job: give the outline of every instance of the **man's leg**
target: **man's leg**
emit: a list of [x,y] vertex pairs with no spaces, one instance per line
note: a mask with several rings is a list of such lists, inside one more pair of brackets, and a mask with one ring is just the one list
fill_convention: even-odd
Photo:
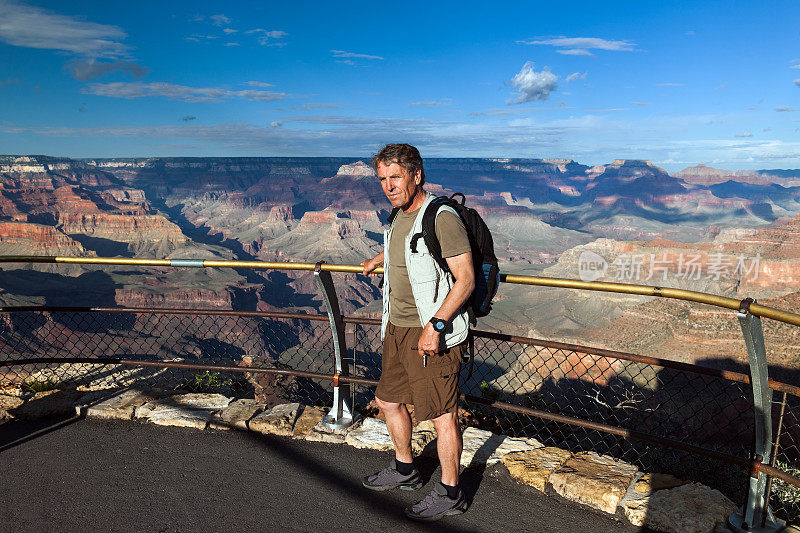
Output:
[[405,515],[414,520],[423,521],[432,521],[440,519],[444,516],[462,513],[467,510],[468,504],[463,491],[458,485],[460,460],[462,449],[462,437],[456,413],[446,413],[433,419],[434,424],[437,431],[437,449],[442,471],[441,483],[436,483],[430,494],[415,504],[405,509]]
[[461,431],[456,413],[446,413],[434,419],[433,420],[437,433],[437,451],[442,470],[442,476],[441,480],[444,485],[453,486],[457,486],[459,479],[460,460],[463,444]]
[[392,439],[395,450],[395,458],[391,460],[389,466],[363,479],[362,484],[367,488],[380,491],[398,488],[405,490],[416,490],[422,487],[424,483],[419,471],[414,467],[411,446],[411,419],[404,403],[387,402],[379,399],[376,395],[376,402],[385,415],[388,431]]
[[394,446],[396,459],[404,463],[411,463],[413,460],[411,445],[412,427],[411,418],[406,408],[405,404],[398,403],[386,402],[376,397],[376,402],[378,406],[384,414],[386,421],[388,431]]

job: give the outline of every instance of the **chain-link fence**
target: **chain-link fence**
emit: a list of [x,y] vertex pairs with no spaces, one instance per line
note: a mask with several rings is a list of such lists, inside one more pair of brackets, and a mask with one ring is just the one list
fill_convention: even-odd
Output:
[[[270,405],[293,400],[312,405],[331,405],[331,382],[297,376],[218,370],[146,367],[140,365],[108,363],[109,359],[218,366],[283,369],[334,374],[334,345],[326,316],[273,313],[171,310],[102,310],[45,308],[0,312],[0,362],[16,361],[12,366],[0,366],[0,385],[18,385],[32,392],[54,387],[77,387],[85,390],[130,386],[224,393],[232,396],[256,398]],[[653,364],[638,356],[477,331],[474,340],[474,365],[462,365],[461,392],[472,397],[499,401],[598,424],[604,424],[745,458],[751,454],[753,437],[752,389],[745,379],[731,379],[732,374],[687,365]],[[574,450],[592,450],[624,459],[647,471],[669,473],[716,487],[737,502],[744,502],[747,472],[741,467],[652,443],[543,418],[495,408],[469,400],[462,405],[462,419],[473,425],[508,435],[534,437],[544,444]],[[797,476],[800,463],[800,396],[778,392],[773,397],[775,467]],[[352,376],[373,379],[380,378],[380,326],[376,320],[349,318],[344,326],[348,348],[344,364]],[[792,520],[800,519],[800,489],[777,479],[772,481],[771,506],[778,516]],[[373,387],[353,385],[350,400],[357,410],[365,409],[373,397]]]
[[[674,368],[636,361],[641,358],[631,354],[601,355],[605,350],[571,349],[555,343],[476,331],[472,376],[467,362],[462,366],[460,386],[462,394],[503,402],[642,433],[739,457],[749,458],[753,445],[753,403],[751,386],[739,375],[738,381],[733,374],[679,364]],[[507,411],[468,401],[462,405],[462,417],[476,425],[506,435],[533,437],[545,444],[575,451],[591,450],[629,461],[645,471],[667,473],[709,485],[720,490],[737,502],[744,502],[749,472],[745,468],[661,445],[525,414]],[[774,441],[779,444],[776,467],[797,476],[800,463],[800,397],[787,394],[789,398],[780,417],[780,400],[776,403],[773,419],[775,425],[782,423],[780,435],[774,430]],[[800,517],[800,488],[776,479],[773,483],[771,505],[778,516],[797,521]],[[354,338],[355,354],[364,361],[380,362],[380,326],[361,324]],[[378,379],[380,371],[366,363],[355,368],[356,375]],[[371,399],[366,390],[355,396],[357,402]]]
[[[800,477],[800,397],[783,392],[774,394],[773,401],[773,412],[777,427],[774,433],[773,443],[774,449],[772,462],[774,466],[797,477]],[[771,479],[770,506],[777,515],[796,523],[800,522],[800,488],[779,479]]]
[[[138,385],[152,388],[179,389],[200,392],[216,392],[242,397],[253,397],[270,404],[291,400],[313,405],[329,404],[332,398],[329,383],[300,377],[212,370],[196,370],[85,362],[94,359],[127,359],[153,362],[286,369],[326,373],[333,373],[331,330],[325,317],[300,318],[237,313],[167,310],[117,310],[107,312],[73,309],[0,313],[0,362],[14,360],[21,363],[0,369],[0,385],[17,385],[32,392],[57,387],[74,387],[87,390]],[[46,363],[32,361],[50,359]]]

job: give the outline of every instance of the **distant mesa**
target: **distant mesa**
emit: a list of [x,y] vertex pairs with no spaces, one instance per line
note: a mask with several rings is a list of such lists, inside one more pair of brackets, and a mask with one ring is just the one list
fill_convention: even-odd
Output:
[[336,176],[372,177],[376,176],[375,172],[372,167],[361,161],[358,161],[352,164],[345,164],[340,166]]

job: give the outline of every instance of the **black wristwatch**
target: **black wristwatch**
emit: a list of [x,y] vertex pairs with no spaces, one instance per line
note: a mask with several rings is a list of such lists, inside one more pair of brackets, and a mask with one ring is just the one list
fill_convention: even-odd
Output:
[[448,325],[448,321],[442,319],[434,316],[430,320],[430,322],[433,326],[434,330],[440,333],[444,332]]

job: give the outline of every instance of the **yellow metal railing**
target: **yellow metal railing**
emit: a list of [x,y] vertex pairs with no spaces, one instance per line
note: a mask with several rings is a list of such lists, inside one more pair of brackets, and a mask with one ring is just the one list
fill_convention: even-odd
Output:
[[[740,300],[702,292],[671,288],[633,284],[606,282],[589,282],[571,279],[536,276],[501,274],[501,282],[514,284],[598,291],[667,298],[701,303],[738,311],[748,299]],[[318,264],[309,263],[242,261],[199,259],[150,259],[86,257],[34,256],[0,256],[0,263],[42,263],[151,266],[172,267],[229,268],[266,269],[283,270],[314,271]],[[794,325],[800,327],[800,315],[751,302],[748,308],[749,312],[754,315]],[[362,267],[358,265],[344,265],[323,263],[318,266],[323,271],[345,273],[362,273]],[[383,268],[377,268],[374,273],[383,273]]]

